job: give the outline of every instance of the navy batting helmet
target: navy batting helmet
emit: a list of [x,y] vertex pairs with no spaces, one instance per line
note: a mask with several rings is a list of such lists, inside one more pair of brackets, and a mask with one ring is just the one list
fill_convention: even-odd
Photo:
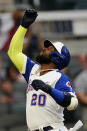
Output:
[[55,42],[53,43],[48,40],[45,40],[44,43],[44,47],[48,47],[49,45],[53,45],[54,46],[56,50],[55,51],[51,51],[50,56],[51,61],[55,63],[58,67],[60,70],[64,68],[69,64],[70,60],[70,54],[68,50],[64,44],[60,42]]

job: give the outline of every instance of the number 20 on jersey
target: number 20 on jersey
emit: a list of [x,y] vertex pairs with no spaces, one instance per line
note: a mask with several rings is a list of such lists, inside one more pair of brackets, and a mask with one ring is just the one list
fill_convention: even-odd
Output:
[[41,94],[37,95],[38,94],[33,94],[32,96],[31,105],[34,106],[38,105],[39,106],[45,106],[46,102],[46,95],[45,94]]

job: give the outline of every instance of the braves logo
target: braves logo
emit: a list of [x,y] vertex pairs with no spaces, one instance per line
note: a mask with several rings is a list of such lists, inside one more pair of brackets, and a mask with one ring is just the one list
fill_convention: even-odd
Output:
[[70,88],[72,88],[72,87],[69,81],[65,84]]

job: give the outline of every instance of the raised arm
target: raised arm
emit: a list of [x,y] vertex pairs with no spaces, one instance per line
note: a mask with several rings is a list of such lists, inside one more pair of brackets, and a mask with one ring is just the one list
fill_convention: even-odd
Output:
[[14,64],[21,73],[25,73],[23,71],[23,66],[26,61],[27,61],[27,57],[22,53],[23,43],[24,37],[26,33],[27,29],[23,27],[20,25],[18,29],[12,39],[10,45],[8,52],[8,54],[10,58]]
[[25,74],[26,70],[25,68],[28,64],[29,65],[29,69],[32,69],[30,68],[34,65],[33,64],[27,56],[22,53],[22,52],[24,37],[27,31],[27,29],[35,20],[37,16],[37,12],[34,10],[26,10],[24,16],[23,16],[21,24],[13,37],[11,41],[10,46],[8,52],[8,54],[10,58],[19,71],[23,74]]

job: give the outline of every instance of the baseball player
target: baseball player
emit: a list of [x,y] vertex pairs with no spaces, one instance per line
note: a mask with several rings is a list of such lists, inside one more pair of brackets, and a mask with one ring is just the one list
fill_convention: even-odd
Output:
[[66,108],[69,110],[73,110],[77,107],[78,103],[72,84],[67,76],[62,73],[61,70],[65,68],[69,63],[70,59],[70,55],[68,50],[64,44],[60,42],[55,42],[53,43],[48,40],[44,40],[44,47],[40,53],[36,58],[36,60],[39,64],[36,63],[30,60],[31,59],[22,53],[23,43],[24,37],[29,27],[35,20],[37,16],[37,12],[35,10],[31,9],[30,10],[26,10],[22,19],[21,24],[12,39],[10,45],[8,52],[9,57],[20,72],[24,77],[26,80],[28,85],[27,92],[26,112],[26,116],[28,129],[30,131],[50,131],[48,130],[57,131],[67,131],[67,129],[64,125],[63,120],[64,122],[63,113],[64,108]]

